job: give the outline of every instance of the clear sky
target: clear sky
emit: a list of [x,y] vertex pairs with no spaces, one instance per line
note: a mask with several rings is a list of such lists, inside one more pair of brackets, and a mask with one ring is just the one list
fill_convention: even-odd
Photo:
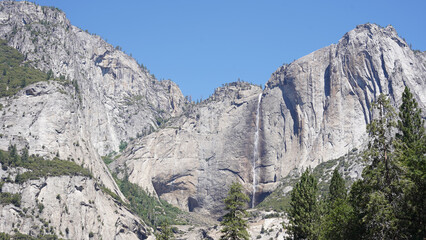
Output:
[[131,54],[139,63],[143,63],[159,79],[171,79],[179,85],[184,95],[191,95],[193,100],[207,97],[213,93],[214,89],[225,83],[235,81],[239,78],[245,81],[264,85],[276,69],[284,63],[289,63],[311,52],[336,42],[348,31],[363,23],[376,23],[382,26],[393,25],[400,35],[406,39],[415,49],[426,50],[426,0],[413,1],[377,0],[356,0],[314,1],[298,0],[289,1],[269,0],[153,0],[149,1],[141,0],[36,0],[37,4],[57,7],[64,11],[73,25],[101,36],[114,46],[119,45],[126,53]]

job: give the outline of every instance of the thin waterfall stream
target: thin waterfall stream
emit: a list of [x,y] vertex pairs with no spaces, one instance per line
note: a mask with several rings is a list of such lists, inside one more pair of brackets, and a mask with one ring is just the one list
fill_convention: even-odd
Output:
[[253,158],[253,165],[252,163],[253,171],[253,181],[252,186],[253,184],[252,199],[252,208],[256,207],[255,206],[256,183],[256,161],[258,160],[259,156],[258,150],[259,134],[260,113],[260,107],[262,95],[262,93],[260,93],[258,98],[258,102],[256,116],[256,126],[255,124],[256,129],[254,137],[254,141]]

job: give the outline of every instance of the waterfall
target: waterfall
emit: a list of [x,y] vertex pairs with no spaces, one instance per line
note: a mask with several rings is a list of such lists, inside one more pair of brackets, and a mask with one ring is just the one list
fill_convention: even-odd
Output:
[[260,93],[258,97],[257,111],[256,114],[256,126],[255,124],[256,129],[254,137],[254,141],[253,158],[253,181],[252,186],[253,184],[252,199],[252,208],[254,208],[255,204],[256,184],[256,161],[258,160],[259,156],[258,150],[259,134],[260,113],[260,107],[262,95],[262,93]]

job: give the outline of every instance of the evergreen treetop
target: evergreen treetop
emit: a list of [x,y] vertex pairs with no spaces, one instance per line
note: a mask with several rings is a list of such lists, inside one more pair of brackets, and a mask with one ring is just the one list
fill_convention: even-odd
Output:
[[340,174],[336,168],[333,172],[333,174],[330,182],[329,193],[329,197],[331,202],[334,202],[338,200],[342,200],[346,198],[347,192],[346,194],[345,182],[343,178]]
[[397,213],[400,227],[407,238],[416,239],[424,239],[426,236],[426,156],[426,145],[425,124],[422,118],[422,112],[409,89],[406,87],[402,96],[402,103],[399,109],[398,132],[396,136],[398,140],[397,144],[398,158],[403,170],[402,179],[403,185],[399,210]]
[[227,196],[224,201],[225,203],[225,208],[228,212],[223,218],[221,225],[223,226],[221,240],[249,240],[249,235],[247,229],[248,225],[246,220],[244,219],[247,214],[245,210],[246,206],[249,201],[249,197],[243,192],[243,188],[241,184],[237,182],[231,183],[230,189]]
[[317,181],[313,175],[310,169],[307,169],[302,175],[299,181],[294,188],[291,193],[291,197],[290,208],[288,212],[290,225],[289,228],[290,235],[292,235],[293,239],[317,239],[316,233],[317,231],[316,226],[318,215],[318,211],[317,194],[318,190]]

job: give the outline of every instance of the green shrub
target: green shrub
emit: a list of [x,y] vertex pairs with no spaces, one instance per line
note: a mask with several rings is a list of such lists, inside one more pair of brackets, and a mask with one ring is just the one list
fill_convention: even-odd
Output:
[[44,209],[44,205],[42,203],[38,203],[37,206],[39,210],[39,214],[40,212],[41,214]]
[[109,195],[114,199],[123,204],[122,200],[117,194],[113,192],[108,188],[103,185],[101,185],[100,188],[103,192]]
[[16,207],[20,207],[21,201],[21,196],[20,194],[16,194],[5,192],[6,193],[2,193],[4,192],[0,193],[0,204],[4,205],[8,204],[12,204],[16,206]]
[[108,154],[110,155],[102,156],[102,159],[106,165],[107,165],[113,162],[114,161],[114,157],[113,159],[112,154]]
[[266,215],[265,214],[264,219],[275,218],[279,218],[280,216],[280,214],[278,213],[271,213]]
[[122,140],[120,143],[119,148],[120,152],[124,151],[126,149],[128,145],[128,143],[127,142]]
[[114,177],[121,191],[130,203],[128,207],[139,216],[150,226],[155,228],[161,224],[166,221],[171,224],[181,224],[177,219],[180,214],[182,214],[181,210],[177,208],[163,200],[159,200],[145,191],[145,190],[138,185],[133,183],[129,182],[127,176],[122,180],[118,179],[114,174]]

